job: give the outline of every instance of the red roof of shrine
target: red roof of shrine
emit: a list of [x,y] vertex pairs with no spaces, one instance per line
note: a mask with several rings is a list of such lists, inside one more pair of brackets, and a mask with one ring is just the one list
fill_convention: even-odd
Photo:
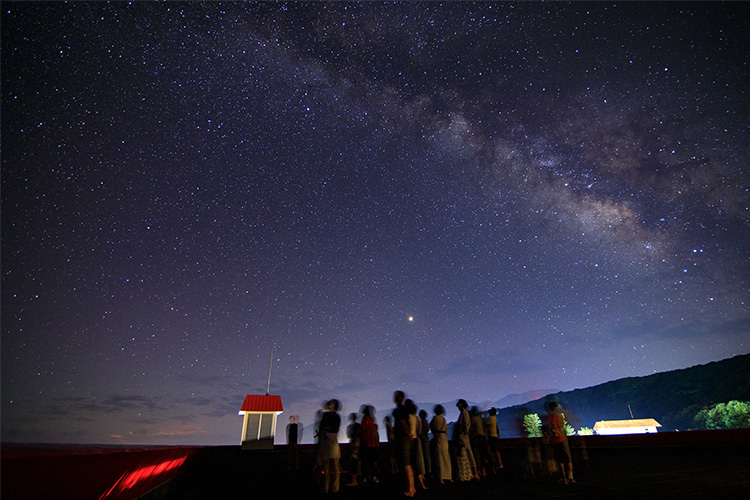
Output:
[[277,395],[247,395],[239,412],[282,412],[283,410],[281,396]]

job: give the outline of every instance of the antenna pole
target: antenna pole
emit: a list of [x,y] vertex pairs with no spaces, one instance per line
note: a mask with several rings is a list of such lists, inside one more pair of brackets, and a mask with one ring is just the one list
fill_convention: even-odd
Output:
[[[632,412],[632,410],[629,404],[628,405],[629,410],[631,418],[632,419],[634,419]],[[270,378],[270,373],[269,376]]]
[[271,372],[273,355],[273,345],[272,347],[271,354],[269,364],[269,368],[268,379],[266,395],[269,395],[270,387]]

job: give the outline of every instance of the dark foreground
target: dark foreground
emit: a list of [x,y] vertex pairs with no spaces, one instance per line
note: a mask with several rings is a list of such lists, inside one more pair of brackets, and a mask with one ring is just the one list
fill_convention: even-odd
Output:
[[[341,474],[341,492],[325,497],[319,493],[313,471],[316,450],[311,446],[301,447],[300,472],[288,472],[286,446],[277,446],[271,451],[241,451],[238,446],[217,447],[134,450],[114,454],[37,456],[3,453],[2,468],[2,498],[142,498],[149,499],[298,498],[373,499],[403,497],[400,493],[403,488],[399,476],[383,474],[380,483],[348,487],[349,474]],[[522,440],[503,440],[504,469],[482,481],[439,485],[428,480],[427,491],[418,491],[415,498],[426,499],[483,498],[702,498],[712,496],[724,498],[747,498],[750,491],[750,431],[699,431],[639,436],[593,436],[578,440],[574,448],[576,484],[558,484],[556,478],[539,472],[535,478],[523,478],[517,460]],[[87,474],[80,474],[81,465],[91,467]],[[346,448],[342,446],[344,467],[347,462]],[[117,463],[113,470],[107,465]]]

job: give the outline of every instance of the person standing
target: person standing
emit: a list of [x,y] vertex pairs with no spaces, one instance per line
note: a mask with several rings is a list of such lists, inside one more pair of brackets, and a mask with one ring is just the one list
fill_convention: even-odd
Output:
[[426,472],[424,459],[420,440],[421,428],[421,421],[417,414],[417,408],[412,400],[408,399],[405,402],[405,406],[409,415],[410,437],[412,442],[411,459],[413,473],[415,477],[415,484],[417,484],[423,489],[427,489],[424,481]]
[[287,437],[288,459],[288,470],[292,470],[299,471],[299,448],[298,444],[299,434],[299,429],[298,418],[295,416],[289,416],[289,423],[287,426]]
[[489,460],[489,454],[487,440],[484,427],[484,422],[481,415],[481,411],[479,407],[473,406],[469,412],[470,418],[470,426],[469,435],[475,462],[478,473],[482,478],[486,477],[486,465]]
[[493,407],[489,411],[489,416],[485,423],[485,429],[487,436],[493,472],[497,474],[497,469],[504,468],[499,450],[499,436],[496,417],[497,409]]
[[447,435],[447,423],[444,416],[445,410],[442,405],[436,405],[433,410],[434,416],[429,424],[433,435],[432,447],[434,452],[433,454],[434,474],[438,479],[441,484],[452,479],[452,471],[448,438]]
[[335,493],[339,491],[340,459],[341,455],[338,440],[338,435],[341,423],[341,418],[338,413],[340,405],[338,400],[333,399],[325,403],[325,411],[322,416],[319,429],[319,450],[317,463],[322,475],[321,492],[325,494],[330,493]]
[[454,440],[456,452],[456,461],[458,477],[458,481],[469,481],[472,479],[479,479],[469,437],[470,423],[470,418],[467,410],[468,406],[466,400],[460,399],[456,405],[460,413],[459,418],[454,427]]
[[386,415],[384,418],[384,426],[386,431],[387,443],[387,454],[389,459],[390,473],[395,475],[396,471],[396,461],[395,457],[396,453],[395,448],[395,433],[391,417]]
[[409,413],[404,405],[405,397],[404,392],[399,390],[394,393],[394,402],[396,406],[392,413],[394,422],[395,446],[395,453],[398,466],[404,477],[406,489],[403,493],[405,497],[412,497],[416,494],[412,456],[412,452],[413,442],[411,436],[411,432],[409,418]]
[[573,477],[572,462],[562,410],[559,404],[555,401],[551,401],[548,405],[549,411],[547,417],[547,423],[550,434],[550,442],[552,446],[554,459],[557,464],[562,475],[562,483],[566,484],[575,482]]
[[427,412],[424,410],[420,410],[419,415],[421,426],[419,437],[418,435],[421,446],[424,464],[425,474],[428,475],[432,474],[431,465],[430,443],[429,436],[430,429],[427,419]]
[[349,439],[349,448],[350,456],[349,469],[351,480],[347,486],[357,486],[358,484],[357,478],[360,473],[361,466],[360,459],[360,454],[362,438],[362,431],[361,424],[357,422],[357,414],[352,412],[349,416],[350,423],[347,428],[347,436]]
[[378,427],[373,418],[374,413],[374,408],[366,404],[362,410],[363,417],[361,422],[362,430],[362,447],[363,477],[365,482],[371,481],[377,483],[379,482],[377,475],[378,474],[377,465],[377,458],[379,446],[379,442]]

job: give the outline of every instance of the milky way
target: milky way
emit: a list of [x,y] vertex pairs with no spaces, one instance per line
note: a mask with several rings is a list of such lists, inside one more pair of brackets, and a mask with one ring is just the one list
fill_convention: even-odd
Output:
[[368,402],[385,411],[393,390],[402,389],[417,402],[492,401],[529,390],[566,390],[718,360],[750,351],[750,203],[747,174],[750,65],[750,10],[745,4],[613,3],[406,3],[402,4],[100,3],[2,4],[2,441],[191,444],[237,444],[242,429],[237,413],[246,393],[265,393],[271,352],[271,393],[282,395],[286,416],[297,413],[308,426],[324,398],[338,397],[347,413]]

